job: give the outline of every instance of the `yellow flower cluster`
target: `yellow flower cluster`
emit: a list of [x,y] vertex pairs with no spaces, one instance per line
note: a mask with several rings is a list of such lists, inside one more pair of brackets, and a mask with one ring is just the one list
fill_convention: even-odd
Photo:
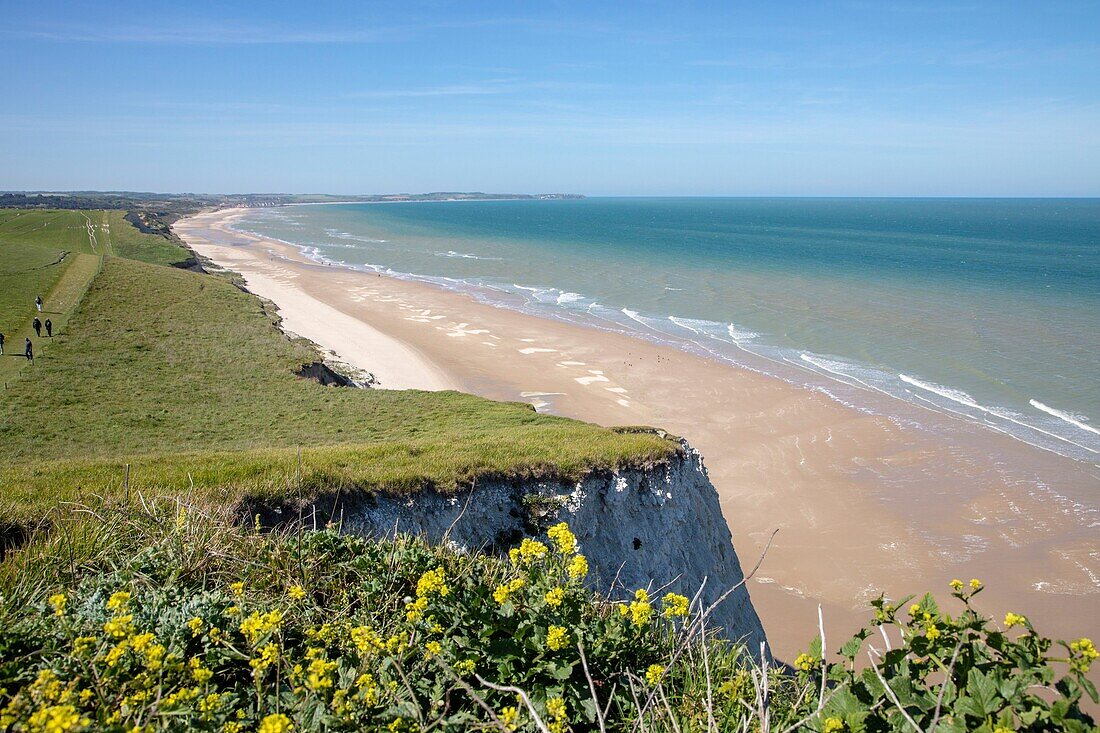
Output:
[[44,706],[31,715],[28,722],[31,730],[46,733],[61,733],[79,728],[87,727],[91,721],[86,717],[81,716],[73,705],[69,704],[64,705]]
[[338,666],[336,662],[331,662],[322,657],[313,659],[308,666],[306,682],[307,688],[314,691],[320,691],[333,687],[333,681],[332,674]]
[[499,585],[495,590],[493,594],[493,598],[498,604],[502,605],[509,600],[512,595],[526,586],[526,580],[523,578],[515,578],[507,583]]
[[963,582],[958,579],[953,579],[949,584],[952,589],[956,592],[961,592],[964,586]]
[[575,536],[565,522],[560,522],[549,529],[547,535],[554,543],[558,552],[563,555],[570,555],[574,553],[577,545]]
[[559,607],[563,603],[565,593],[563,588],[559,587],[556,587],[545,594],[545,601],[547,605],[553,608]]
[[106,604],[107,610],[111,611],[117,615],[124,613],[128,608],[129,603],[131,599],[131,593],[124,591],[119,591],[111,595]]
[[567,723],[567,708],[564,700],[560,697],[551,697],[546,702],[547,715],[550,718],[548,727],[551,733],[564,733]]
[[583,579],[588,573],[588,563],[585,556],[578,554],[571,559],[567,567],[567,571],[570,578],[576,580]]
[[265,717],[261,722],[256,733],[289,733],[295,729],[289,718],[283,714],[273,714]]
[[633,625],[637,627],[645,626],[649,621],[652,614],[652,607],[648,593],[645,589],[638,589],[635,593],[635,600],[628,605],[620,605],[619,610],[621,615],[630,618]]
[[258,655],[252,658],[248,663],[253,670],[253,677],[257,680],[261,678],[269,667],[278,661],[280,653],[278,645],[274,643],[268,643],[258,649]]
[[838,733],[844,730],[845,725],[842,719],[834,716],[826,719],[822,729],[824,733]]
[[542,542],[528,538],[524,538],[521,543],[519,548],[514,548],[509,551],[509,558],[513,564],[529,564],[535,561],[540,560],[546,556],[548,552],[547,546]]
[[210,680],[213,676],[213,672],[209,669],[203,666],[202,661],[197,658],[192,658],[188,664],[193,679],[200,684],[204,684]]
[[193,638],[198,636],[202,633],[206,623],[199,617],[193,617],[187,622],[187,626],[190,631]]
[[282,621],[282,612],[276,609],[264,614],[255,611],[248,617],[241,622],[239,629],[251,645],[255,646],[258,642],[272,632],[278,629]]
[[926,627],[926,638],[930,641],[934,641],[940,637],[941,633],[937,627],[934,623],[929,623]]
[[665,672],[665,667],[659,664],[651,664],[648,668],[645,674],[645,679],[648,685],[654,686],[658,684],[662,679]]
[[972,590],[977,590],[982,587],[982,583],[978,578],[973,578],[969,581],[969,585]]
[[517,706],[508,706],[501,709],[498,716],[501,723],[507,731],[512,731],[516,730],[519,717]]
[[817,666],[818,660],[811,655],[802,652],[795,660],[794,665],[796,669],[803,671],[811,671]]
[[454,668],[455,672],[462,676],[469,676],[473,674],[476,668],[476,661],[473,659],[466,659],[455,663]]
[[445,571],[441,568],[427,571],[421,575],[417,583],[416,594],[418,598],[427,597],[432,594],[435,593],[445,598],[449,593],[449,589],[446,583]]
[[382,637],[370,627],[366,626],[358,626],[351,629],[350,634],[351,641],[361,656],[378,652],[384,650],[384,643]]
[[1100,657],[1100,653],[1089,638],[1081,638],[1070,643],[1070,650],[1076,656],[1070,663],[1071,668],[1082,673],[1087,673],[1096,659]]
[[53,595],[48,599],[49,603],[53,608],[57,617],[61,617],[64,616],[67,603],[67,598],[64,593],[59,593]]
[[663,616],[667,618],[678,617],[682,617],[688,615],[689,599],[685,596],[673,593],[668,593],[663,597],[662,602],[664,607]]
[[288,596],[293,600],[301,600],[306,596],[306,592],[304,590],[301,585],[292,585],[288,590]]
[[437,641],[430,641],[425,644],[426,655],[430,657],[440,655],[442,652],[442,645]]
[[571,643],[569,634],[567,629],[561,626],[551,625],[548,630],[547,637],[547,644],[548,648],[554,651],[558,651],[566,647]]
[[368,706],[374,706],[377,702],[377,687],[373,675],[369,673],[363,673],[356,679],[355,684],[364,703]]
[[1009,628],[1025,624],[1027,620],[1025,616],[1011,612],[1007,612],[1004,618],[1004,625]]

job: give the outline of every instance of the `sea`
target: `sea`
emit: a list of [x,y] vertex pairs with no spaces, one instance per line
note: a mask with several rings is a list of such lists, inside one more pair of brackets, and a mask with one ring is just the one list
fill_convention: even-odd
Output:
[[284,206],[251,210],[234,227],[293,244],[318,261],[434,283],[492,304],[666,344],[824,393],[850,407],[939,431],[992,431],[1092,468],[1100,466],[1100,199],[587,198],[583,199],[414,202]]

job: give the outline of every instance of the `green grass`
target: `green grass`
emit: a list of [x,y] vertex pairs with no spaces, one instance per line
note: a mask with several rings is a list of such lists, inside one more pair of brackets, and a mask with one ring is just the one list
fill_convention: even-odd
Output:
[[[132,463],[132,488],[160,494],[194,487],[219,500],[285,496],[297,465],[297,447],[303,447],[302,486],[311,493],[350,489],[407,491],[429,485],[445,490],[482,476],[578,477],[588,469],[652,462],[671,455],[676,445],[651,433],[621,432],[534,412],[527,404],[494,402],[465,394],[333,388],[294,376],[295,370],[318,357],[306,343],[288,341],[260,300],[219,277],[109,256],[64,331],[8,388],[0,405],[0,441],[6,460],[0,475],[0,496],[20,522],[45,512],[58,502],[119,491],[124,463]],[[124,244],[114,234],[110,246],[117,252]]]

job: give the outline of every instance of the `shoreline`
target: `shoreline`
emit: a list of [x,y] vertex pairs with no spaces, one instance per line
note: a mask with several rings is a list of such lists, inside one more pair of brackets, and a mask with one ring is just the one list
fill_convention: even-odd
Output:
[[[714,362],[672,347],[500,308],[424,283],[316,263],[292,245],[228,229],[245,210],[219,210],[179,220],[172,226],[190,247],[219,265],[242,274],[251,291],[276,303],[287,330],[312,340],[356,367],[375,373],[384,387],[454,388],[496,399],[528,401],[539,409],[602,424],[652,424],[688,438],[705,457],[741,562],[751,567],[773,529],[781,530],[750,591],[778,656],[788,655],[816,634],[816,603],[824,605],[829,637],[839,639],[867,620],[866,602],[882,591],[892,595],[930,590],[941,594],[952,576],[980,577],[989,585],[988,610],[1026,612],[1053,634],[1081,632],[1080,620],[1096,613],[1096,589],[1079,584],[1098,554],[1094,539],[1077,535],[1059,539],[1057,509],[973,464],[975,458],[876,415],[867,415],[775,378]],[[1035,592],[1031,585],[1074,577],[1079,595]],[[1010,494],[1011,504],[1037,522],[1027,523],[1003,510],[1000,498]],[[1046,533],[1029,525],[1046,523]]]

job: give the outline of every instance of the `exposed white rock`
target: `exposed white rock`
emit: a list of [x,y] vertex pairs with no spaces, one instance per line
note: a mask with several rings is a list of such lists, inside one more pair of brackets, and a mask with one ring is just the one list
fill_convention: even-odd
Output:
[[[342,503],[337,510],[344,531],[375,537],[391,536],[396,532],[412,533],[462,549],[503,552],[537,529],[562,519],[569,524],[589,562],[589,586],[613,598],[629,598],[637,588],[668,589],[693,597],[706,579],[702,598],[707,605],[744,579],[715,490],[698,453],[684,441],[680,454],[664,463],[645,469],[631,469],[613,473],[594,473],[578,483],[483,481],[470,490],[445,496],[432,491],[398,499],[381,494]],[[745,585],[730,595],[710,618],[713,625],[724,628],[731,639],[743,640],[755,654],[766,637]]]

